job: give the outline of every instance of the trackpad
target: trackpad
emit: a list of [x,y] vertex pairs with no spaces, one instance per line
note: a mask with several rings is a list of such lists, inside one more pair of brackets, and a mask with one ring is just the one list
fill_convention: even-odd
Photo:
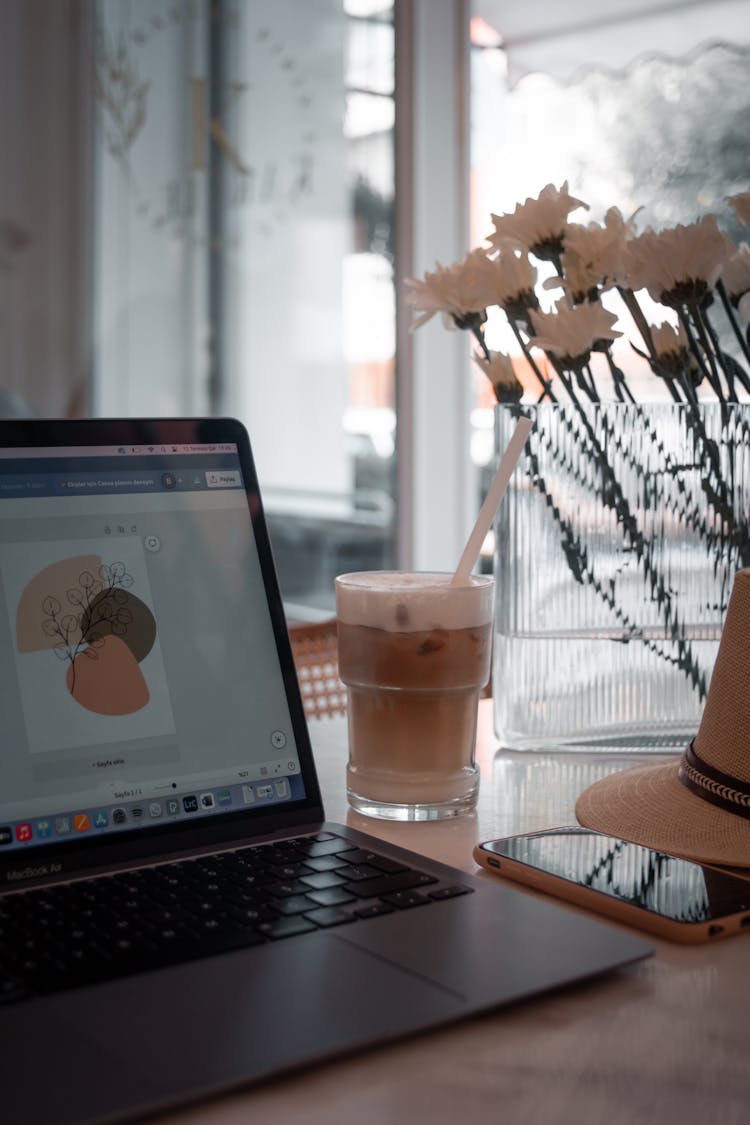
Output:
[[[88,1078],[87,1101],[100,1111],[138,1106],[148,1086],[147,1102],[180,1100],[262,1077],[336,1053],[411,1032],[455,1017],[463,1006],[455,995],[329,933],[306,934],[303,941],[290,940],[134,977],[60,997],[60,1014],[106,1048],[113,1065],[108,1074],[106,1065]],[[57,1087],[58,1106],[75,1100],[74,1089],[64,1093]]]

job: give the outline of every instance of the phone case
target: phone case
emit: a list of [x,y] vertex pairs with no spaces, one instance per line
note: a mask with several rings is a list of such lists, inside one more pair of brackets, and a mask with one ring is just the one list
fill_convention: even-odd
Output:
[[513,859],[499,856],[487,850],[482,842],[475,846],[473,854],[475,861],[482,867],[493,874],[513,880],[534,889],[605,916],[619,922],[639,928],[655,936],[680,943],[697,944],[728,937],[745,929],[750,930],[750,911],[745,910],[708,921],[692,923],[674,920],[604,894]]

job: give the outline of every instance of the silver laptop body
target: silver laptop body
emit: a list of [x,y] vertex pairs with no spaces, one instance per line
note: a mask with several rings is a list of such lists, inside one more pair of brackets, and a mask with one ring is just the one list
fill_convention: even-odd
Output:
[[[334,1056],[434,1027],[611,970],[649,955],[650,946],[623,931],[517,890],[453,870],[340,825],[326,825],[247,434],[234,419],[0,422],[0,1031],[0,1081],[5,1119],[48,1124],[119,1121],[193,1101]],[[258,898],[258,878],[273,875],[271,909]]]

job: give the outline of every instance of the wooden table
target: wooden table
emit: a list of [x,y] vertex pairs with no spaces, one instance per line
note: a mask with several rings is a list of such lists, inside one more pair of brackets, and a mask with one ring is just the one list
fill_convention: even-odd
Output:
[[[708,947],[684,947],[654,940],[655,957],[600,980],[459,1025],[345,1059],[159,1119],[167,1125],[234,1125],[266,1121],[289,1125],[396,1125],[403,1123],[482,1123],[608,1125],[654,1122],[660,1125],[733,1125],[750,1121],[750,937],[738,936]],[[574,798],[590,781],[636,760],[609,755],[512,753],[499,750],[492,733],[491,700],[482,701],[477,755],[482,775],[477,814],[447,822],[398,824],[367,818],[348,810],[345,796],[346,720],[320,720],[310,726],[328,819],[342,822],[476,874],[471,851],[476,840],[574,822]]]

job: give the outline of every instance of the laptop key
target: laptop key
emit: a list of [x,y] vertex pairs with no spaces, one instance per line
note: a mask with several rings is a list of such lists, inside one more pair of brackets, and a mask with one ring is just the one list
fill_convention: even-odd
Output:
[[385,873],[391,873],[404,872],[410,869],[400,862],[385,857],[378,854],[360,849],[354,849],[339,853],[339,858],[342,863],[359,864],[368,864]]
[[366,861],[379,870],[386,873],[397,873],[410,870],[402,863],[374,853],[367,853],[367,857]]
[[239,886],[250,888],[260,886],[264,881],[258,873],[246,870],[241,873],[239,869],[235,872],[230,872],[230,878],[231,882]]
[[374,878],[345,884],[345,889],[351,893],[363,898],[381,897],[391,893],[431,884],[437,883],[437,879],[422,872],[408,870],[401,873],[387,874]]
[[431,900],[424,895],[412,890],[400,891],[384,896],[384,901],[398,909],[402,909],[425,905],[429,904]]
[[227,892],[226,899],[227,902],[238,906],[245,905],[247,906],[256,905],[268,902],[268,893],[262,888],[258,888],[246,890],[237,888],[232,888],[231,892]]
[[167,908],[163,906],[159,907],[157,903],[151,903],[147,906],[145,906],[141,914],[142,919],[155,925],[163,925],[171,923],[191,917],[188,911],[179,906],[172,904]]
[[254,926],[260,923],[271,921],[279,917],[278,911],[266,905],[258,905],[258,906],[243,908],[230,908],[229,913],[235,918],[237,922],[243,925]]
[[[145,950],[135,947],[118,949],[115,956],[107,963],[92,959],[88,950],[82,963],[77,966],[70,964],[69,971],[63,974],[41,970],[38,974],[27,979],[28,991],[39,994],[53,993],[69,987],[96,983],[100,981],[120,978],[225,952],[236,951],[263,943],[265,937],[253,929],[192,937],[180,935],[173,941],[166,941],[158,947]],[[306,923],[312,929],[313,923]]]
[[442,887],[432,891],[428,892],[430,898],[436,900],[442,900],[467,894],[473,893],[474,888],[460,885],[450,885],[452,886]]
[[341,859],[339,854],[333,854],[329,855],[316,857],[306,857],[304,865],[309,871],[322,872],[334,870],[341,866]]
[[187,904],[188,909],[200,917],[213,914],[217,911],[217,901],[213,899],[207,899]]
[[358,918],[365,919],[393,912],[394,907],[382,901],[377,900],[358,908],[353,912]]
[[293,895],[305,893],[309,888],[307,884],[301,880],[290,880],[288,881],[278,881],[272,882],[268,885],[267,889],[273,896],[278,898],[289,897]]
[[338,856],[341,865],[346,863],[353,864],[358,864],[366,862],[368,858],[372,858],[373,854],[357,847],[340,852]]
[[308,897],[321,906],[336,906],[353,901],[353,896],[337,886],[309,892]]
[[323,907],[310,911],[305,916],[319,926],[324,927],[328,927],[335,926],[352,922],[356,920],[355,916],[335,907]]
[[314,842],[306,844],[301,851],[302,856],[308,855],[314,858],[337,853],[341,850],[343,843],[340,839],[332,838],[330,840],[321,842]]
[[313,869],[305,863],[297,862],[293,862],[273,868],[276,878],[283,880],[289,880],[296,879],[300,876],[310,874]]
[[253,930],[246,930],[239,932],[235,930],[230,932],[206,934],[191,938],[178,936],[176,943],[165,943],[163,947],[153,952],[147,957],[134,959],[132,967],[134,971],[145,971],[149,969],[200,958],[222,952],[228,952],[251,947],[261,943],[264,939]]
[[280,865],[294,862],[298,859],[297,854],[286,848],[273,848],[267,846],[258,849],[261,854],[259,858],[263,865],[270,870],[273,870]]
[[381,874],[378,870],[370,865],[366,864],[355,865],[347,864],[336,869],[338,874],[348,881],[358,881],[376,877]]
[[320,890],[343,885],[346,880],[340,875],[333,872],[317,872],[306,876],[302,876],[299,882],[306,884],[306,888],[312,888],[316,890]]
[[302,914],[288,917],[282,917],[275,920],[262,923],[257,927],[257,931],[264,936],[274,940],[297,935],[319,928]]
[[283,915],[291,915],[298,914],[315,909],[317,904],[307,895],[297,895],[277,900],[274,909]]
[[199,927],[200,931],[206,934],[209,934],[220,931],[232,931],[236,930],[236,924],[233,920],[231,921],[225,917],[210,917],[204,919]]

